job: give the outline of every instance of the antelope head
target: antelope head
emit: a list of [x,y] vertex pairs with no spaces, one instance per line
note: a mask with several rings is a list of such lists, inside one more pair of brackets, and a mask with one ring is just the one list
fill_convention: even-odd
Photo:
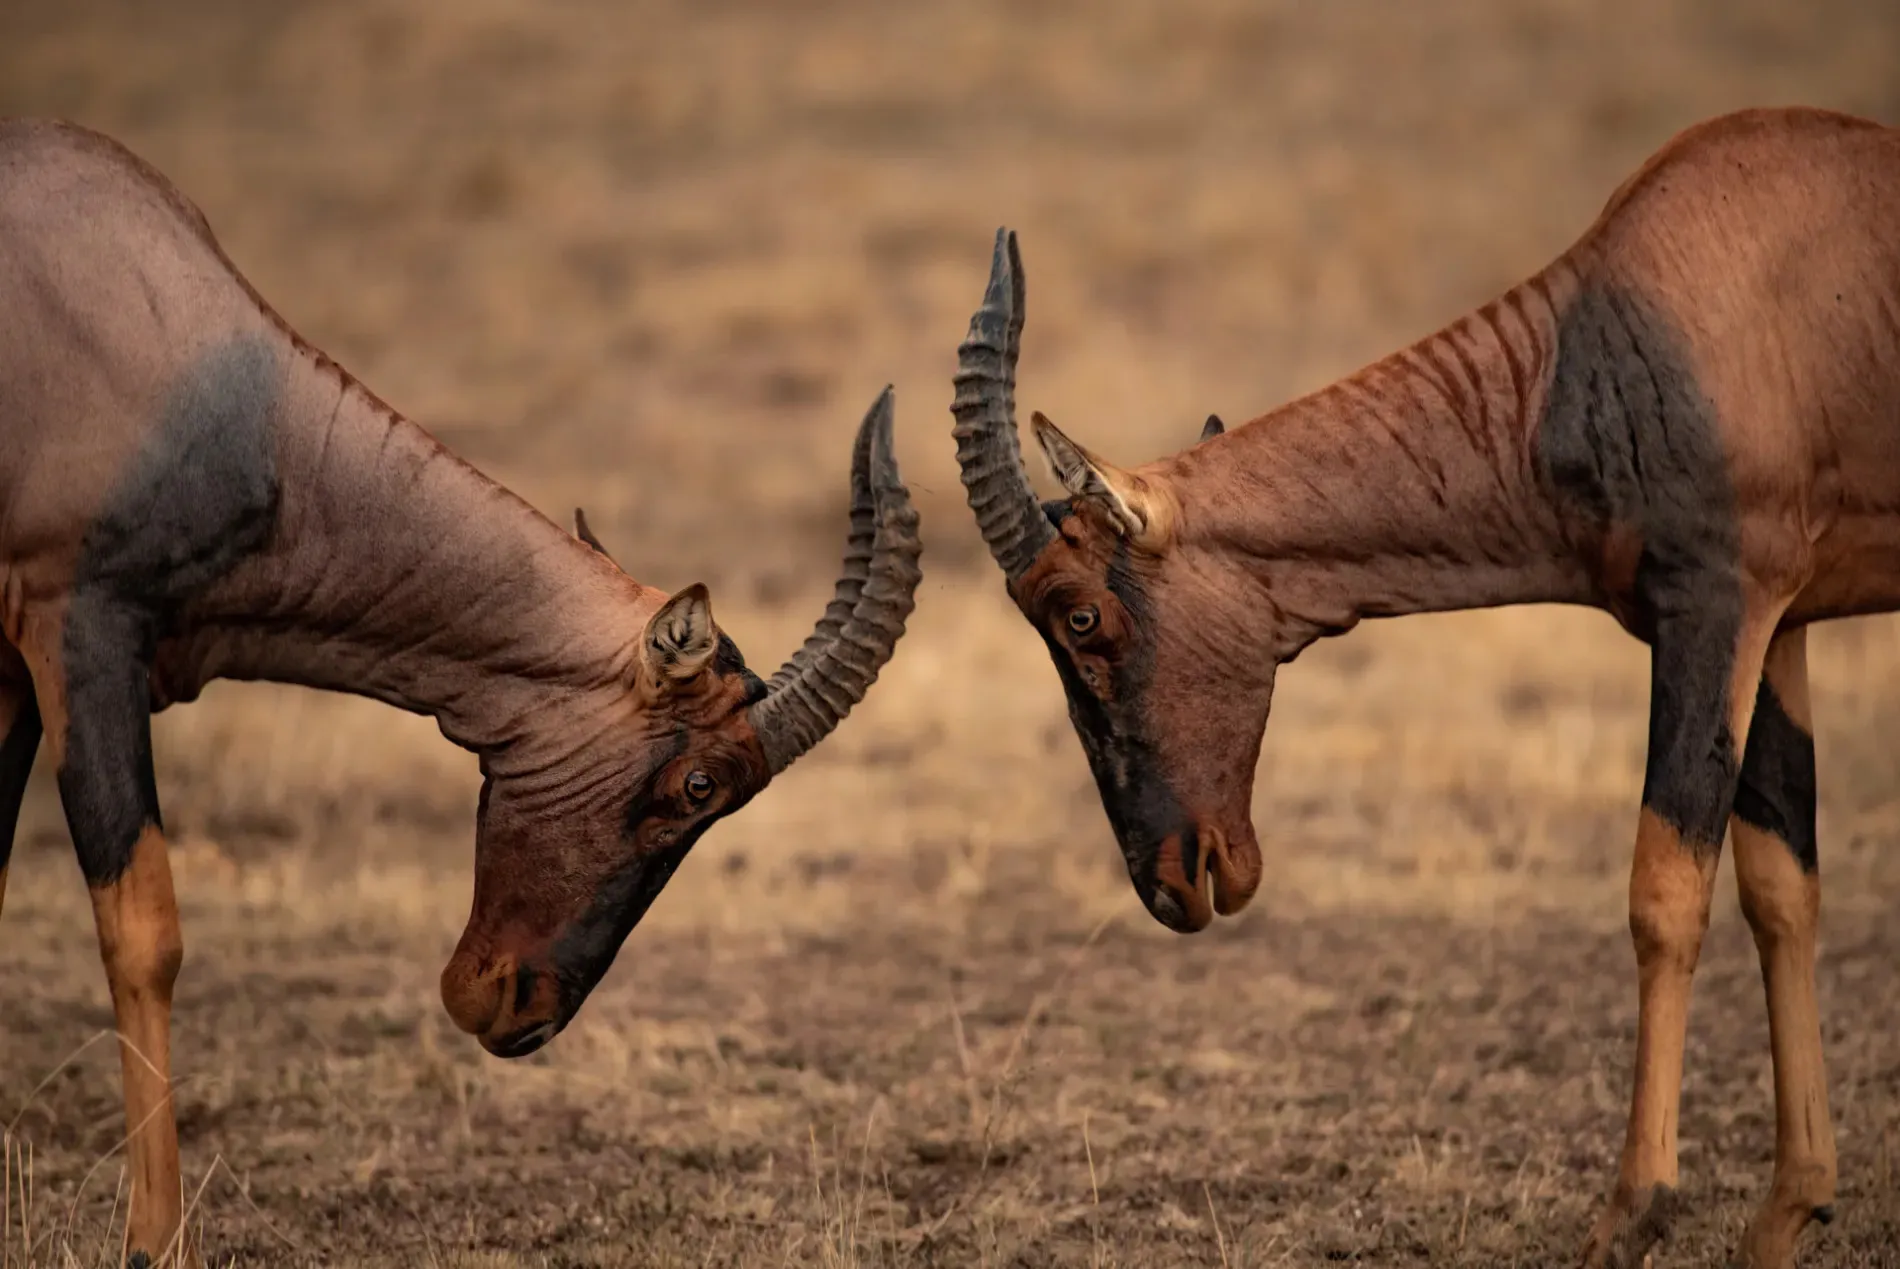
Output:
[[[1015,372],[1024,317],[1024,279],[1014,233],[999,231],[988,289],[959,353],[954,431],[967,499],[1018,608],[1042,636],[1065,689],[1070,714],[1137,893],[1158,922],[1185,934],[1242,909],[1260,884],[1261,860],[1250,812],[1253,776],[1272,692],[1274,663],[1259,656],[1240,597],[1255,591],[1224,554],[1193,542],[1165,465],[1122,471],[1069,438],[1040,413],[1033,416],[1036,439],[1068,498],[1039,504],[1023,468],[1014,409]],[[1223,433],[1219,419],[1210,416],[1200,437],[1205,442]]]
[[548,707],[560,717],[530,734],[563,737],[558,745],[523,743],[521,751],[484,755],[473,913],[441,984],[450,1017],[497,1056],[518,1057],[536,1050],[568,1023],[688,852],[712,824],[742,808],[779,773],[825,738],[866,693],[902,636],[920,578],[918,520],[892,450],[892,395],[887,387],[857,432],[852,461],[848,540],[836,594],[804,645],[767,680],[760,680],[715,621],[706,587],[697,584],[666,598],[623,577],[578,510],[574,534],[608,563],[614,594],[636,593],[649,613],[631,646],[583,698]]

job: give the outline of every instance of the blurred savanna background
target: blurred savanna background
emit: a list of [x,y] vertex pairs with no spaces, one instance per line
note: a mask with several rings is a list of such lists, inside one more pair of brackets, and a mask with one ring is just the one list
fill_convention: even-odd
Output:
[[[1020,230],[1030,288],[1020,398],[1119,462],[1185,447],[1210,410],[1236,424],[1433,329],[1540,266],[1584,229],[1617,183],[1679,128],[1747,104],[1825,104],[1900,124],[1900,7],[1887,0],[1528,0],[1426,5],[1347,0],[965,0],[957,4],[752,0],[275,0],[6,0],[0,7],[0,114],[61,115],[113,133],[200,204],[235,261],[296,328],[461,453],[559,519],[579,503],[633,573],[668,589],[706,580],[723,626],[767,672],[805,636],[836,576],[851,428],[885,382],[897,385],[900,456],[924,514],[926,579],[910,633],[868,700],[826,744],[701,843],[573,1026],[545,1052],[513,1065],[486,1056],[446,1020],[435,983],[469,907],[476,766],[422,718],[295,690],[222,684],[159,721],[159,775],[187,929],[174,1052],[191,1217],[214,1263],[352,1266],[1557,1264],[1571,1260],[1613,1172],[1632,1060],[1636,987],[1623,901],[1641,781],[1648,656],[1600,613],[1531,609],[1378,622],[1310,651],[1281,677],[1255,801],[1268,878],[1246,914],[1186,940],[1155,926],[1132,895],[1041,644],[1008,604],[961,500],[949,430],[950,378],[999,223]],[[1809,1236],[1805,1265],[1900,1264],[1900,981],[1899,626],[1885,618],[1829,626],[1812,637],[1826,906],[1820,984],[1842,1158],[1840,1219]],[[49,770],[37,772],[0,922],[0,1123],[7,1127],[6,1263],[90,1267],[117,1246],[120,1104],[107,991]],[[1725,878],[1697,983],[1681,1122],[1685,1215],[1657,1264],[1717,1263],[1768,1184],[1774,1143],[1766,1027],[1752,945]]]

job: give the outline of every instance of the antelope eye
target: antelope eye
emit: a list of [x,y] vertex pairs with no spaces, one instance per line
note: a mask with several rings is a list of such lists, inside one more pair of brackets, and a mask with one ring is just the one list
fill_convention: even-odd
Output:
[[703,801],[712,794],[714,786],[713,780],[702,771],[694,770],[687,775],[684,782],[684,787],[687,794],[694,802]]
[[1095,630],[1099,623],[1099,615],[1095,606],[1084,606],[1070,611],[1067,616],[1067,624],[1072,633],[1079,636],[1086,636]]

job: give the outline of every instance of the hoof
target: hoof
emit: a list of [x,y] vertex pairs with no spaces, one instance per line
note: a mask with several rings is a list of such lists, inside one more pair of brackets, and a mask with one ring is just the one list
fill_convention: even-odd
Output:
[[1752,1220],[1737,1251],[1736,1262],[1747,1269],[1793,1269],[1796,1251],[1804,1228],[1811,1222],[1823,1225],[1829,1224],[1836,1218],[1833,1203],[1815,1203],[1812,1198],[1831,1193],[1833,1186],[1829,1177],[1819,1195],[1811,1187],[1803,1197],[1800,1187],[1783,1184],[1765,1201]]
[[1657,1184],[1638,1194],[1616,1194],[1599,1218],[1586,1246],[1583,1262],[1585,1269],[1641,1269],[1649,1252],[1666,1237],[1682,1206],[1678,1192],[1673,1187]]

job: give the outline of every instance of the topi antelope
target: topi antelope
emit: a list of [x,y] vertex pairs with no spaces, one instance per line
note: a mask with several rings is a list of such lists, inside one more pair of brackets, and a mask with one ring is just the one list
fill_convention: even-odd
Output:
[[68,124],[0,121],[0,570],[0,887],[26,779],[43,732],[92,904],[120,1036],[132,1184],[127,1250],[137,1264],[180,1251],[180,1178],[169,1082],[169,1013],[183,948],[152,770],[150,715],[218,678],[275,681],[362,694],[436,719],[447,738],[479,755],[482,774],[472,915],[440,982],[448,1015],[501,1058],[530,1054],[567,1024],[695,841],[821,740],[862,699],[901,636],[920,577],[918,522],[892,452],[892,397],[886,388],[856,435],[844,577],[810,640],[767,682],[757,678],[716,623],[703,585],[668,596],[625,575],[577,515],[574,537],[460,460],[292,332],[229,263],[198,210],[158,173],[111,140]]
[[1653,650],[1648,760],[1628,898],[1640,997],[1633,1096],[1617,1180],[1582,1255],[1588,1266],[1639,1264],[1676,1206],[1678,1104],[1690,991],[1725,831],[1732,831],[1739,899],[1758,946],[1770,1020],[1777,1123],[1773,1186],[1743,1235],[1742,1258],[1755,1267],[1787,1266],[1806,1223],[1831,1219],[1837,1175],[1814,979],[1818,906],[1815,771],[1803,628],[1812,621],[1900,609],[1900,133],[1835,113],[1794,109],[1738,113],[1687,129],[1626,180],[1582,238],[1536,276],[1423,340],[1228,433],[1211,417],[1197,446],[1130,471],[1114,467],[1035,415],[1035,437],[1068,498],[1038,505],[1022,468],[1013,407],[1025,288],[1014,235],[999,232],[988,291],[960,351],[954,429],[967,497],[1014,601],[1045,641],[1136,891],[1161,924],[1188,933],[1245,906],[1262,878],[1249,798],[1278,665],[1367,617],[1539,602],[1600,606]]

